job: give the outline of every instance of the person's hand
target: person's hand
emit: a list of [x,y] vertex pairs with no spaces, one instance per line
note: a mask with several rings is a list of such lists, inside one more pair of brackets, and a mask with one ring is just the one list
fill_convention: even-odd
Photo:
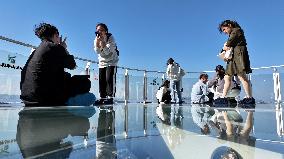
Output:
[[64,38],[64,40],[62,40],[62,35],[60,38],[60,45],[62,45],[66,50],[67,46],[66,41],[67,37]]
[[217,83],[219,78],[220,78],[219,74],[218,73],[214,80],[214,83]]
[[230,50],[230,47],[227,47],[225,44],[223,47],[223,50],[227,51]]
[[103,48],[107,45],[106,44],[104,40],[103,36],[97,35],[97,40],[96,44],[98,48]]
[[224,61],[227,62],[228,62],[229,59],[225,57],[224,56]]
[[96,47],[99,48],[100,48],[100,42],[101,40],[99,35],[97,35],[96,38],[97,39],[96,42]]
[[75,70],[78,66],[77,65],[73,68],[69,70]]
[[100,44],[101,48],[102,48],[106,47],[106,43],[103,39],[101,42],[100,40]]

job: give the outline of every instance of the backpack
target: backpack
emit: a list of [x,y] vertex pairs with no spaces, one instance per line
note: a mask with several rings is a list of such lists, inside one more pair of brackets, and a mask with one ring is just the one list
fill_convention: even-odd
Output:
[[183,70],[177,62],[176,65],[178,67],[179,71],[180,72],[178,72],[180,77],[183,77],[186,73],[184,70],[184,68]]
[[[112,34],[111,33],[107,33],[107,43],[109,39]],[[117,44],[115,49],[118,56],[119,56],[119,51],[117,47]]]
[[185,73],[184,69],[180,68],[180,76],[182,77],[187,73]]

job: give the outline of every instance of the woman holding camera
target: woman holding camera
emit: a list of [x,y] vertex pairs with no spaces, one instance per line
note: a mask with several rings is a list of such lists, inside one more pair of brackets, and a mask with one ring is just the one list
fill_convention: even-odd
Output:
[[231,49],[233,50],[233,54],[231,59],[227,59],[227,64],[224,77],[225,81],[224,88],[222,96],[224,98],[226,97],[231,85],[232,77],[235,75],[237,75],[241,82],[244,88],[246,95],[246,97],[239,103],[244,104],[255,104],[255,100],[252,96],[252,92],[250,83],[246,75],[247,74],[251,73],[252,71],[250,67],[250,62],[248,53],[247,49],[247,45],[243,30],[242,29],[239,24],[235,21],[229,20],[225,20],[219,25],[219,29],[220,33],[224,33],[228,35],[229,37],[223,48],[224,51],[227,51]]
[[96,27],[96,37],[94,41],[94,48],[97,54],[98,54],[99,65],[99,90],[101,99],[94,104],[98,104],[96,105],[105,104],[113,104],[113,97],[115,97],[115,93],[116,73],[116,67],[119,59],[118,56],[118,52],[115,40],[112,34],[108,32],[108,27],[103,23],[98,23]]

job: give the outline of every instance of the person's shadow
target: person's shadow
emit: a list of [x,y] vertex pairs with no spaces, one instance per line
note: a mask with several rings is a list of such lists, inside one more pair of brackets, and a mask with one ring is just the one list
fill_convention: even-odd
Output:
[[73,149],[73,143],[69,141],[65,142],[62,140],[70,135],[73,136],[80,136],[87,137],[90,124],[88,118],[95,114],[95,109],[89,106],[86,111],[85,108],[72,108],[68,109],[64,108],[56,109],[58,108],[43,108],[25,109],[19,112],[19,118],[17,128],[16,140],[22,154],[23,158],[68,158],[70,154]]

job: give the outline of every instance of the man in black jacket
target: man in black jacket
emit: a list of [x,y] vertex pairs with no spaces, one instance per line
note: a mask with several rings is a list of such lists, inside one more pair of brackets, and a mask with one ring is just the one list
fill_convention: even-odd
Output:
[[67,84],[66,79],[68,74],[64,70],[64,68],[73,69],[77,66],[73,56],[69,54],[67,50],[66,51],[67,46],[65,42],[65,38],[62,42],[62,37],[59,37],[59,33],[56,27],[46,23],[42,23],[35,27],[35,35],[39,37],[42,41],[40,45],[34,50],[28,59],[21,73],[21,81],[20,85],[21,93],[21,98],[26,106],[53,106],[64,105],[68,97],[66,93]]

